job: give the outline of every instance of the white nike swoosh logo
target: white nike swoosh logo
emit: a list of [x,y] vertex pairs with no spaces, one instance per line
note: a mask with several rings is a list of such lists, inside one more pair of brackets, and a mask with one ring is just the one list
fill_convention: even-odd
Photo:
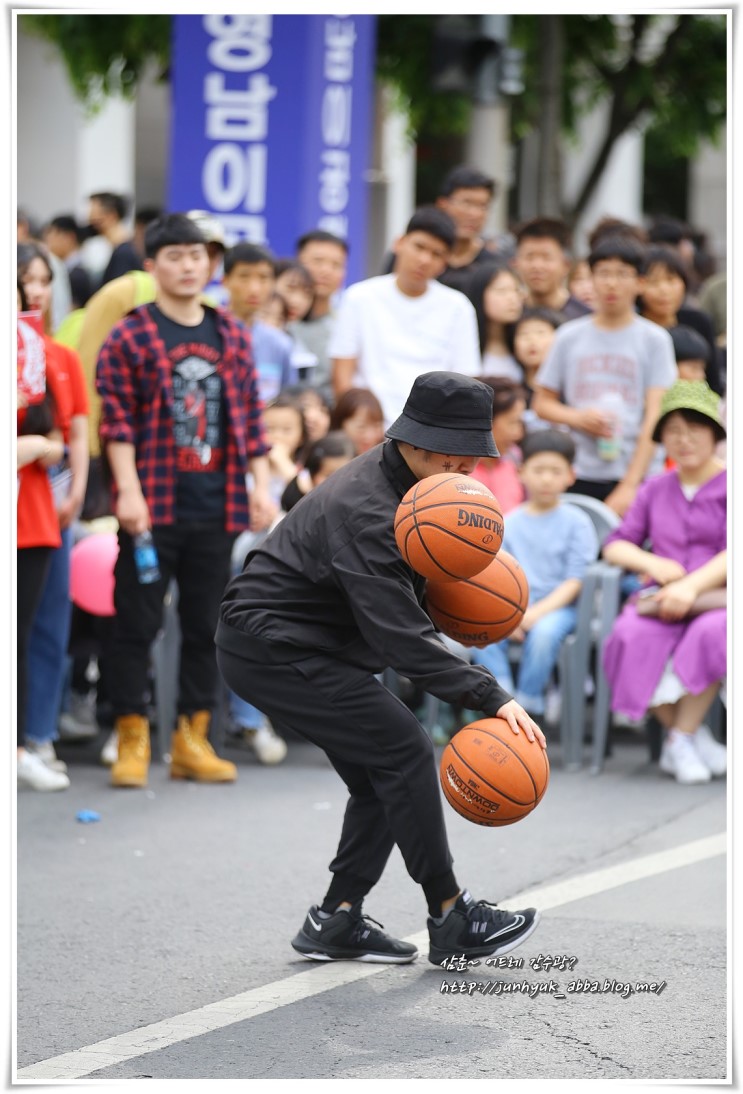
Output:
[[319,932],[321,932],[322,928],[320,924],[316,923],[308,913],[308,918],[313,928]]
[[517,913],[514,917],[512,922],[506,925],[498,931],[490,935],[488,938],[484,939],[484,942],[488,942],[497,938],[506,932],[521,926],[525,923],[525,916]]

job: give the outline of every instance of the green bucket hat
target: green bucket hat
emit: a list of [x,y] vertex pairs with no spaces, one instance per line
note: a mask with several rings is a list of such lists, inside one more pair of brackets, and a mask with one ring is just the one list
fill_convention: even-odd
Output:
[[660,442],[663,424],[668,416],[675,411],[680,410],[694,411],[708,418],[718,440],[725,440],[726,431],[721,419],[719,408],[720,398],[705,381],[677,380],[664,394],[661,405],[660,414],[652,436],[653,441]]

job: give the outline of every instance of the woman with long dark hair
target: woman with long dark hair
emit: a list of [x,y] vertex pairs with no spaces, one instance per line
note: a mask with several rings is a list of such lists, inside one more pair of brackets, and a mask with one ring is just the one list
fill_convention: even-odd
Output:
[[347,434],[354,444],[357,454],[362,454],[384,440],[384,420],[382,406],[374,393],[370,389],[353,387],[347,390],[337,399],[330,416],[330,430],[341,430]]
[[[73,540],[72,525],[79,513],[84,499],[88,466],[88,442],[87,427],[88,401],[82,364],[75,352],[44,335],[43,341],[47,389],[53,402],[52,425],[62,447],[54,460],[42,469],[47,489],[52,492],[54,534],[52,543],[51,521],[35,526],[33,521],[23,524],[24,543],[28,547],[48,547],[49,553],[36,610],[21,621],[19,605],[19,625],[28,626],[25,667],[30,685],[22,701],[19,688],[19,742],[56,774],[64,775],[66,765],[57,758],[54,750],[66,665],[71,609],[69,594],[70,553]],[[53,269],[45,249],[35,242],[17,246],[17,275],[26,310],[38,310],[44,320],[50,306]],[[23,549],[21,539],[21,506],[19,493],[19,554]],[[44,539],[44,544],[33,542],[40,537]],[[33,420],[35,407],[28,410]]]
[[[62,458],[64,447],[61,434],[54,429],[54,400],[48,385],[43,401],[30,403],[25,391],[19,385],[17,417],[17,557],[16,580],[17,608],[17,785],[42,790],[64,789],[70,784],[65,774],[50,770],[39,757],[25,748],[25,730],[28,681],[27,655],[32,623],[39,604],[54,548],[61,543],[51,487],[46,469]],[[29,311],[23,286],[18,282],[18,312]]]
[[483,376],[501,376],[520,383],[522,372],[512,353],[509,343],[509,334],[512,326],[519,318],[523,310],[525,297],[522,283],[514,271],[505,262],[478,267],[472,277],[467,295],[476,310]]

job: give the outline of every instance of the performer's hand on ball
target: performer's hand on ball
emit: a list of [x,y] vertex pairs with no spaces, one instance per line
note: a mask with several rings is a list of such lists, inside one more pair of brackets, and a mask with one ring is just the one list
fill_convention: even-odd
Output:
[[523,707],[513,699],[498,709],[497,716],[505,720],[514,733],[518,734],[522,728],[530,742],[536,740],[543,749],[547,749],[547,742],[540,728],[531,718]]

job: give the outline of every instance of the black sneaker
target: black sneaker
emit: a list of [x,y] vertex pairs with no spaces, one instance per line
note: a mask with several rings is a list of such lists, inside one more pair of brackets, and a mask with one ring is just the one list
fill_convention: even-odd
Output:
[[495,905],[483,900],[476,902],[466,889],[441,924],[429,917],[428,924],[430,942],[429,961],[437,966],[449,957],[460,956],[475,958],[503,954],[515,948],[531,935],[539,922],[539,912],[533,908],[512,912],[500,909]]
[[320,961],[347,960],[381,963],[410,963],[419,955],[415,946],[390,937],[381,930],[382,925],[362,913],[360,903],[349,910],[339,910],[327,917],[321,917],[317,906],[312,906],[301,929],[291,943],[294,949],[308,959]]

